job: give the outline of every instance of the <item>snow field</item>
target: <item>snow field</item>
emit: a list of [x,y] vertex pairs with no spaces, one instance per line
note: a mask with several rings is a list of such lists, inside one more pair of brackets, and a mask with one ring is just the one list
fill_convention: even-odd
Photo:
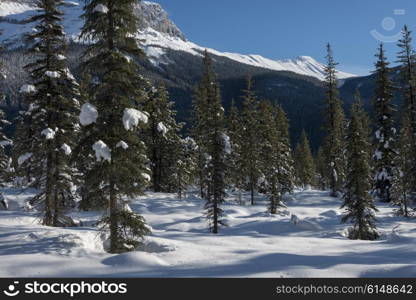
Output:
[[255,206],[239,206],[230,198],[228,203],[223,206],[228,227],[221,229],[220,234],[214,236],[208,232],[206,220],[202,214],[204,202],[192,196],[184,200],[177,199],[175,195],[150,193],[133,201],[130,208],[144,216],[153,230],[137,251],[118,255],[110,255],[103,250],[101,237],[94,225],[103,212],[73,212],[72,217],[82,222],[83,226],[75,228],[48,228],[38,224],[38,213],[26,211],[22,208],[31,193],[6,188],[4,194],[10,205],[10,211],[0,211],[0,277],[81,277],[85,276],[120,277],[383,277],[416,277],[416,259],[414,255],[414,247],[416,240],[416,221],[392,216],[392,208],[385,205],[379,206],[378,227],[382,236],[380,240],[373,242],[348,240],[345,236],[347,225],[339,224],[342,212],[339,208],[341,200],[328,197],[328,193],[317,191],[298,191],[287,199],[288,211],[279,215],[273,216],[266,213],[266,202],[259,195]]

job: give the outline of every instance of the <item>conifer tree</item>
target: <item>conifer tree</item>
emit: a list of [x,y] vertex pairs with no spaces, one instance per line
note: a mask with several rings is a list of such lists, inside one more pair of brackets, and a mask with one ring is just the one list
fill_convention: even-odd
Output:
[[86,59],[86,69],[94,79],[94,89],[89,103],[83,105],[80,120],[84,128],[90,126],[90,135],[83,141],[85,146],[94,151],[96,160],[87,176],[94,181],[90,183],[98,188],[97,193],[108,202],[109,215],[104,217],[101,222],[103,230],[109,231],[109,253],[118,253],[132,250],[136,248],[145,234],[150,232],[143,217],[131,211],[127,203],[123,202],[123,198],[132,198],[141,194],[151,179],[147,167],[148,160],[144,143],[141,139],[144,127],[148,119],[148,114],[143,111],[145,96],[144,84],[136,60],[143,53],[138,47],[134,35],[137,31],[139,21],[134,13],[135,0],[87,0],[84,9],[84,15],[85,23],[81,32],[81,38],[93,41],[88,47],[84,55]]
[[269,198],[269,212],[272,214],[276,214],[278,209],[284,207],[281,194],[279,192],[279,180],[278,149],[277,148],[279,143],[278,138],[278,132],[273,113],[273,108],[269,101],[260,101],[258,116],[259,116],[258,133],[261,142],[258,146],[261,153],[259,157],[261,175],[263,178],[261,185],[262,189]]
[[178,171],[183,172],[178,168],[184,168],[178,166],[178,160],[182,145],[182,141],[179,135],[182,125],[176,123],[176,113],[172,108],[174,103],[169,101],[168,97],[168,93],[163,83],[157,86],[157,88],[153,87],[150,92],[147,102],[144,109],[149,113],[149,121],[145,133],[145,143],[147,147],[147,151],[152,171],[152,183],[154,192],[176,192],[177,174]]
[[377,211],[370,193],[371,189],[371,183],[370,150],[370,138],[368,134],[369,129],[364,127],[368,124],[366,118],[363,119],[364,113],[361,102],[358,101],[353,104],[347,138],[347,182],[345,187],[344,202],[342,208],[346,208],[346,214],[342,217],[342,222],[352,221],[353,227],[349,234],[349,239],[372,240],[378,239],[379,235],[374,224],[375,220],[375,211]]
[[210,224],[210,229],[212,233],[217,234],[220,226],[225,224],[222,218],[223,213],[221,206],[226,195],[226,181],[225,177],[227,169],[227,157],[231,151],[231,147],[228,135],[226,136],[224,111],[221,101],[220,88],[215,75],[212,69],[212,62],[207,51],[205,51],[204,62],[204,75],[198,87],[198,96],[203,98],[197,99],[204,104],[203,114],[199,115],[202,120],[202,124],[196,124],[196,126],[204,125],[199,129],[205,133],[205,142],[203,143],[206,153],[206,162],[201,173],[206,175],[204,180],[207,186],[205,212]]
[[[7,169],[9,168],[10,162],[8,155],[6,155],[5,147],[11,144],[11,140],[5,135],[4,130],[4,126],[11,124],[5,118],[4,112],[0,109],[0,185],[5,181],[8,174]],[[2,82],[6,75],[3,69],[2,58],[2,48],[0,44],[0,102],[4,102],[5,96],[2,90]],[[0,37],[2,33],[0,30]]]
[[394,203],[398,208],[396,211],[397,215],[407,217],[411,217],[410,206],[414,187],[412,173],[413,167],[413,155],[412,142],[413,136],[410,116],[409,112],[405,112],[403,119],[403,122],[398,142],[397,151],[394,162],[395,167],[393,171],[392,188],[392,199]]
[[[406,181],[410,180],[413,183],[410,191],[407,191],[407,197],[412,198],[416,197],[416,71],[415,67],[416,63],[416,54],[412,45],[412,33],[405,24],[402,33],[402,37],[397,44],[400,49],[398,56],[398,62],[401,68],[401,92],[405,100],[403,108],[403,126],[407,128],[403,131],[400,137],[410,144],[406,145],[400,144],[401,149],[401,158],[407,157],[409,161],[405,163],[412,166],[406,166],[405,170],[406,174],[404,176]],[[409,151],[409,153],[405,153],[402,151]]]
[[295,169],[290,140],[289,131],[289,121],[287,117],[285,112],[281,106],[276,106],[274,114],[275,116],[275,121],[278,133],[278,143],[276,149],[278,152],[279,179],[280,183],[280,191],[282,195],[288,193],[292,193],[295,185]]
[[244,91],[242,117],[242,141],[241,139],[242,151],[241,157],[242,165],[242,173],[245,178],[247,186],[250,192],[251,205],[254,205],[254,193],[258,186],[258,182],[260,178],[259,162],[258,135],[259,137],[258,126],[258,101],[253,90],[253,83],[250,77],[247,80],[247,87]]
[[197,169],[197,160],[198,148],[196,142],[192,138],[188,137],[181,140],[177,165],[177,170],[175,176],[176,183],[176,187],[179,199],[184,198],[188,186],[194,183],[196,175]]
[[301,136],[301,140],[296,149],[295,156],[295,163],[296,173],[298,184],[305,188],[307,187],[311,187],[315,186],[316,182],[316,173],[315,164],[310,148],[310,144],[304,129]]
[[374,193],[377,198],[385,202],[389,202],[392,200],[391,195],[392,179],[394,164],[394,158],[396,154],[394,149],[396,129],[394,127],[394,118],[395,106],[391,103],[393,96],[393,85],[390,79],[390,71],[389,64],[386,57],[383,45],[381,43],[376,56],[378,60],[376,64],[376,85],[374,97],[374,105],[376,116],[375,146],[376,148],[374,156],[375,166],[374,189]]
[[315,158],[315,162],[317,177],[317,184],[319,188],[320,189],[324,191],[327,187],[327,179],[328,177],[326,173],[327,172],[325,155],[322,147],[319,147]]
[[241,195],[241,191],[245,188],[245,182],[244,177],[242,174],[242,158],[241,158],[243,149],[242,144],[242,128],[241,117],[239,109],[235,105],[235,103],[233,99],[230,109],[228,117],[228,123],[227,127],[231,145],[231,152],[229,166],[229,184],[233,186],[238,192],[239,203],[242,203]]
[[206,138],[208,130],[208,98],[213,96],[209,94],[213,92],[207,87],[213,84],[215,77],[211,65],[212,63],[206,50],[205,52],[203,62],[203,75],[195,90],[193,97],[192,122],[191,135],[197,145],[198,149],[197,157],[198,181],[200,192],[200,198],[207,198],[208,193],[207,176],[207,167],[208,159],[207,140]]
[[[31,185],[40,189],[39,194],[32,200],[32,204],[42,205],[44,210],[43,224],[50,226],[63,226],[73,224],[64,217],[65,211],[75,205],[76,196],[72,180],[73,170],[68,163],[74,141],[74,129],[76,125],[76,116],[78,112],[78,86],[67,66],[65,36],[62,25],[62,12],[58,9],[65,2],[58,0],[42,0],[37,2],[39,13],[31,18],[30,22],[36,22],[36,31],[29,37],[33,44],[29,51],[36,59],[26,66],[34,85],[24,85],[20,91],[25,93],[28,108],[22,117],[21,129],[30,127],[30,135],[25,134],[16,140],[18,149],[27,151],[19,157],[19,165],[27,164],[27,170],[34,170],[30,174],[35,180],[31,181]],[[23,142],[28,144],[18,145]]]
[[339,97],[338,84],[336,73],[336,67],[337,63],[334,60],[331,47],[328,43],[327,48],[327,64],[325,68],[326,103],[325,115],[326,123],[326,135],[324,148],[326,159],[328,181],[329,187],[331,191],[331,195],[335,197],[341,192],[345,177],[345,168],[344,145],[344,125],[345,119],[341,101]]

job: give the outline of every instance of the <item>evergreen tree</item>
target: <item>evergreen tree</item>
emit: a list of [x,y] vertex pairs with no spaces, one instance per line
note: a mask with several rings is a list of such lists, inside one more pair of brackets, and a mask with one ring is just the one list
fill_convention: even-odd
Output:
[[177,171],[175,175],[177,192],[180,199],[184,198],[188,185],[193,184],[196,176],[197,168],[197,160],[198,148],[196,142],[192,138],[188,137],[181,140],[177,165]]
[[295,184],[295,174],[294,161],[292,155],[292,151],[290,142],[289,129],[289,121],[287,117],[285,112],[281,106],[276,106],[275,111],[275,119],[276,125],[278,132],[278,144],[276,145],[276,149],[278,152],[279,179],[280,183],[280,191],[282,195],[293,192]]
[[[402,132],[401,137],[409,144],[405,146],[401,144],[401,157],[402,159],[405,155],[409,161],[405,163],[412,166],[406,166],[404,170],[406,173],[404,176],[406,181],[412,181],[412,186],[407,192],[407,197],[412,198],[416,197],[416,71],[415,67],[416,63],[416,54],[412,45],[412,32],[405,25],[402,31],[402,39],[399,40],[398,46],[400,50],[398,54],[398,63],[400,63],[401,69],[401,91],[405,100],[403,108],[404,113],[403,118],[403,126],[407,126],[404,132]],[[407,153],[402,151],[410,151]]]
[[410,205],[414,188],[413,183],[412,171],[413,169],[413,155],[412,142],[413,136],[411,122],[408,111],[404,116],[397,148],[397,154],[394,161],[395,167],[393,171],[392,188],[392,201],[399,207],[396,211],[397,215],[408,217],[411,215],[410,210]]
[[84,141],[84,145],[94,152],[96,160],[87,176],[94,181],[90,183],[96,187],[96,192],[108,202],[109,215],[104,217],[101,222],[103,230],[109,230],[109,252],[118,253],[132,250],[136,248],[145,234],[149,231],[144,219],[139,215],[132,212],[127,203],[123,202],[123,198],[132,198],[141,194],[151,178],[147,166],[148,161],[145,146],[142,138],[144,125],[148,121],[148,116],[143,110],[145,94],[143,79],[139,74],[139,69],[135,59],[144,53],[138,48],[134,35],[137,31],[139,21],[134,12],[135,0],[87,0],[84,9],[84,15],[85,23],[81,32],[81,38],[94,41],[87,49],[83,56],[87,59],[85,66],[94,79],[94,86],[89,103],[83,105],[81,115],[81,124],[85,127],[92,126],[89,130],[90,134]]
[[242,173],[242,153],[243,149],[242,144],[242,128],[241,117],[239,109],[235,105],[235,103],[233,99],[229,112],[227,130],[228,128],[228,135],[230,138],[231,148],[231,152],[229,166],[229,184],[235,188],[238,192],[239,203],[242,203],[241,195],[241,191],[245,188],[245,182],[244,177]]
[[328,177],[326,173],[327,172],[326,161],[324,151],[322,147],[319,147],[317,154],[315,158],[315,163],[317,176],[317,180],[316,180],[318,185],[321,190],[326,190],[327,186],[327,179]]
[[231,148],[229,138],[226,134],[224,112],[221,101],[220,88],[215,75],[212,70],[212,62],[207,51],[205,51],[204,62],[204,75],[198,87],[199,95],[204,97],[197,99],[205,105],[205,109],[200,116],[202,120],[203,124],[196,124],[196,126],[203,125],[200,131],[205,132],[205,141],[203,144],[206,157],[206,162],[201,173],[205,175],[205,180],[207,186],[205,212],[210,224],[211,233],[218,234],[220,225],[226,225],[222,219],[222,213],[221,204],[224,202],[226,185],[225,177],[227,169],[227,156],[231,153]]
[[[8,171],[10,163],[10,159],[6,154],[5,147],[11,144],[11,140],[4,135],[4,126],[11,124],[5,118],[4,112],[0,109],[0,185],[4,182],[8,176]],[[1,89],[2,87],[2,82],[6,75],[3,69],[2,58],[2,48],[0,44],[0,102],[4,101],[5,97]],[[0,30],[0,37],[2,33]]]
[[[20,130],[30,127],[30,135],[25,134],[17,139],[17,149],[26,151],[18,158],[18,165],[26,164],[26,169],[31,170],[30,175],[35,179],[29,184],[40,189],[40,193],[32,200],[32,204],[42,205],[44,210],[43,225],[58,226],[72,225],[71,221],[64,217],[65,210],[74,207],[76,199],[75,191],[72,181],[73,170],[68,163],[74,141],[74,129],[76,125],[76,117],[78,109],[78,102],[75,98],[79,95],[77,83],[67,67],[65,36],[62,25],[62,13],[59,9],[65,2],[58,0],[42,0],[37,2],[39,13],[31,18],[30,22],[36,22],[36,31],[29,37],[33,42],[33,46],[29,51],[36,59],[25,67],[30,74],[33,84],[22,87],[21,91],[26,94],[28,108],[21,118]],[[18,145],[23,142],[28,144]]]
[[376,116],[376,130],[375,134],[376,140],[376,148],[374,156],[375,166],[374,189],[374,194],[381,200],[387,202],[391,202],[391,195],[392,179],[394,164],[394,158],[396,154],[394,148],[396,130],[394,127],[394,122],[393,115],[396,107],[391,103],[393,96],[393,85],[390,79],[390,71],[389,64],[386,57],[383,45],[381,44],[378,50],[376,68],[376,85],[374,99],[374,104]]
[[197,159],[198,179],[198,183],[200,191],[200,198],[207,198],[208,191],[207,180],[207,173],[206,173],[208,161],[207,139],[206,139],[209,128],[208,127],[208,98],[213,96],[209,93],[213,93],[210,87],[214,81],[215,77],[212,68],[210,59],[207,51],[205,50],[203,64],[203,74],[201,80],[197,86],[194,93],[193,98],[192,122],[191,135],[198,147]]
[[283,208],[285,207],[282,200],[282,194],[280,190],[280,185],[281,185],[279,173],[280,169],[279,160],[279,134],[274,115],[272,106],[269,101],[260,101],[258,115],[259,117],[258,132],[261,141],[258,146],[261,153],[259,157],[261,176],[263,179],[260,186],[269,199],[269,212],[272,214],[276,214],[279,208]]
[[295,163],[296,175],[298,182],[298,184],[305,188],[315,186],[316,182],[316,176],[315,163],[310,149],[310,145],[305,131],[303,130],[301,137],[301,140],[296,149],[295,156]]
[[242,168],[241,166],[242,173],[245,178],[247,186],[250,192],[251,205],[254,205],[254,192],[257,188],[260,177],[259,162],[259,142],[258,138],[259,134],[258,129],[258,101],[253,90],[253,83],[250,77],[247,80],[247,87],[244,91],[243,101],[242,122],[242,137],[241,144],[243,149],[241,154]]
[[327,134],[325,140],[324,148],[326,159],[328,181],[331,192],[331,195],[335,197],[342,189],[345,178],[345,173],[344,141],[344,125],[345,119],[341,101],[339,97],[338,84],[336,73],[336,64],[334,60],[331,47],[328,43],[327,48],[327,64],[325,68],[326,103],[325,117],[326,121],[326,128]]
[[345,187],[344,202],[342,208],[346,208],[346,214],[342,217],[342,222],[352,221],[354,225],[349,235],[349,239],[374,240],[379,237],[375,225],[375,216],[374,212],[377,211],[370,193],[371,187],[371,168],[369,163],[371,155],[369,151],[370,147],[370,142],[368,134],[367,122],[363,117],[364,113],[361,102],[355,102],[352,107],[351,120],[349,124],[347,139],[347,154],[348,158],[347,169],[347,182]]
[[152,178],[153,190],[156,192],[176,192],[177,172],[182,172],[183,165],[179,168],[178,161],[182,145],[182,141],[179,135],[182,125],[176,123],[176,113],[171,107],[175,104],[169,101],[168,97],[168,93],[164,85],[160,84],[157,88],[153,87],[150,92],[147,103],[145,105],[145,109],[149,114],[149,125],[145,132],[145,142],[152,172]]

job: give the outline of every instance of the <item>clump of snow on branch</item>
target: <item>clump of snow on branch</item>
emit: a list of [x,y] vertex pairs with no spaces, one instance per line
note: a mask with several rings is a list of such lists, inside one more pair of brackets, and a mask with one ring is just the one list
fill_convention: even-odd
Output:
[[35,86],[34,85],[26,84],[27,85],[23,85],[20,89],[20,93],[25,94],[35,93],[37,91]]
[[34,155],[31,153],[26,153],[24,154],[20,156],[19,155],[18,161],[18,165],[20,166],[25,163],[28,159],[29,159]]
[[129,148],[128,144],[126,142],[122,141],[119,141],[121,142],[117,143],[116,148],[120,148],[120,147],[124,149],[125,150]]
[[70,146],[66,144],[63,144],[61,148],[64,152],[65,154],[69,156],[72,152],[72,150]]
[[134,109],[125,109],[124,112],[122,121],[125,128],[125,129],[129,131],[132,130],[139,125],[139,122],[142,122],[146,124],[148,121],[148,116],[144,113],[138,110]]
[[158,133],[159,132],[163,134],[163,136],[165,136],[168,131],[168,128],[162,123],[164,122],[159,122],[157,126]]
[[59,72],[55,71],[46,71],[45,74],[47,76],[50,78],[60,78],[60,76]]
[[145,180],[150,182],[151,180],[151,176],[150,175],[146,173],[142,173],[142,175],[145,179]]
[[111,151],[110,149],[103,141],[99,140],[92,147],[95,152],[96,158],[98,162],[105,160],[109,162],[111,161]]
[[81,112],[79,118],[80,122],[82,126],[87,126],[92,124],[95,123],[98,117],[98,112],[95,106],[89,103],[84,103],[81,108]]
[[222,135],[224,145],[224,149],[225,153],[230,154],[231,154],[232,150],[231,146],[230,137],[224,133]]
[[51,128],[48,128],[44,129],[41,133],[41,135],[46,136],[44,137],[48,140],[54,139],[55,137],[56,132],[52,129]]
[[109,10],[108,7],[102,4],[99,4],[95,6],[93,10],[93,12],[103,13],[104,14],[108,13]]

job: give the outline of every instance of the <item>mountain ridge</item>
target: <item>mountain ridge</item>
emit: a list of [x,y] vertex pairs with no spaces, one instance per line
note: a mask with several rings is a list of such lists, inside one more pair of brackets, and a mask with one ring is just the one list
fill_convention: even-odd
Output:
[[[324,65],[313,58],[309,56],[302,56],[292,59],[272,60],[259,55],[248,55],[226,52],[222,52],[209,48],[200,46],[186,39],[185,35],[181,31],[169,18],[166,12],[159,3],[148,1],[141,1],[136,5],[135,10],[137,14],[141,16],[138,30],[137,37],[149,58],[150,62],[155,65],[172,63],[166,55],[167,50],[184,51],[200,57],[206,48],[209,53],[219,56],[225,57],[239,63],[270,70],[277,71],[287,71],[296,73],[302,75],[315,77],[320,80],[324,80]],[[35,12],[34,0],[4,0],[0,5],[0,28],[4,33],[0,41],[4,43],[8,48],[23,46],[22,36],[32,30],[33,25],[24,21]],[[78,37],[83,22],[80,16],[82,13],[82,6],[79,1],[65,1],[66,4],[64,8],[65,14],[64,24],[65,30],[69,39],[75,42],[81,42]],[[337,74],[340,80],[359,76],[343,72],[338,70]]]

